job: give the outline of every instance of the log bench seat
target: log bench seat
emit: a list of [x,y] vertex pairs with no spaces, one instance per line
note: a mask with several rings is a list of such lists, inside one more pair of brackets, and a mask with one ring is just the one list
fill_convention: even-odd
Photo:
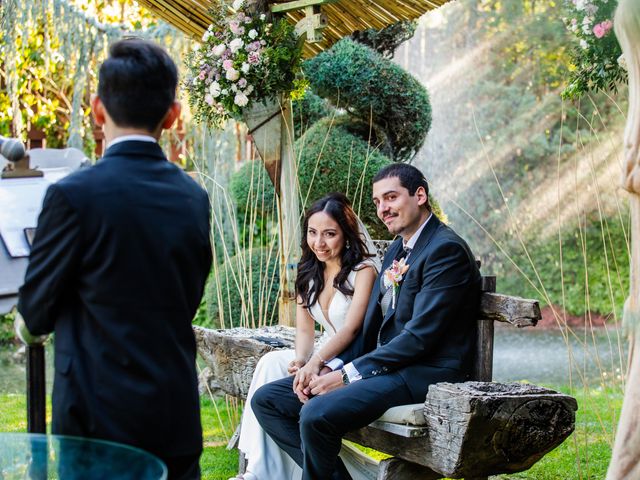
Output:
[[[547,453],[562,443],[574,431],[577,406],[575,398],[548,389],[528,384],[492,382],[494,320],[518,327],[535,326],[541,317],[538,301],[495,293],[495,277],[484,276],[478,315],[476,356],[472,381],[457,384],[443,383],[431,385],[424,403],[394,407],[369,426],[347,434],[346,439],[393,456],[379,462],[370,478],[381,479],[410,480],[447,478],[485,479],[490,475],[523,471],[529,468]],[[199,353],[206,363],[217,388],[230,395],[245,398],[258,360],[270,350],[294,347],[295,328],[282,326],[264,327],[256,329],[239,328],[215,330],[194,326]],[[243,456],[239,470],[243,471]]]

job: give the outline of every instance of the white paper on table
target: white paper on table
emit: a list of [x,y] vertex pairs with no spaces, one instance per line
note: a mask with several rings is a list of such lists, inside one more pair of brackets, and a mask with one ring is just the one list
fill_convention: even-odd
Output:
[[24,228],[35,228],[46,190],[52,182],[48,178],[40,177],[39,178],[7,179],[0,181],[0,235],[11,257],[15,258],[28,256],[31,251],[24,232]]

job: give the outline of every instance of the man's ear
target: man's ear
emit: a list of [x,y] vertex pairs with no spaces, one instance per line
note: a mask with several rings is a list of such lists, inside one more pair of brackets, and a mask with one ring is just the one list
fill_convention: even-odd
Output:
[[421,186],[416,189],[416,191],[414,195],[418,198],[418,205],[423,205],[427,204],[428,206],[428,196],[424,188],[424,187]]
[[104,105],[96,93],[91,95],[90,103],[93,117],[95,122],[97,126],[101,126],[105,124],[106,112]]
[[181,105],[179,101],[174,101],[170,107],[165,118],[162,123],[162,129],[169,129],[173,124],[180,116],[181,112]]

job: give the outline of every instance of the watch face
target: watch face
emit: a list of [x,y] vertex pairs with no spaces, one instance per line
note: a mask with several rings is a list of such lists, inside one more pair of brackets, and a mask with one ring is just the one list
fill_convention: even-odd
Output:
[[343,384],[347,385],[350,383],[348,375],[346,371],[346,370],[343,369],[342,372],[342,378]]

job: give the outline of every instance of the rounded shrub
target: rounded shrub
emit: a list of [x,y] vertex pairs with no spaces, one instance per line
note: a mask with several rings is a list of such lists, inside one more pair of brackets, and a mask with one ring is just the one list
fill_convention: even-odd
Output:
[[263,217],[276,211],[276,193],[272,182],[261,160],[245,162],[231,177],[230,182],[230,194],[237,207],[239,217],[244,217],[247,213],[252,214],[257,208],[258,212],[258,216]]
[[338,191],[347,195],[373,238],[390,238],[386,228],[377,218],[375,208],[371,200],[372,192],[372,179],[381,168],[392,163],[390,159],[373,148],[359,136],[349,131],[349,124],[340,119],[336,121],[330,118],[325,118],[314,124],[296,143],[296,151],[299,157],[298,174],[300,185],[300,194],[304,204],[303,209],[309,206],[317,199],[331,192]]
[[327,100],[320,97],[314,93],[308,88],[301,99],[292,102],[293,110],[292,114],[293,118],[294,130],[296,139],[301,137],[311,125],[319,120],[332,114],[333,109]]
[[337,106],[345,109],[365,122],[371,121],[384,129],[389,139],[394,161],[409,161],[422,145],[431,124],[431,108],[427,91],[413,76],[372,49],[349,38],[343,38],[330,49],[305,62],[303,67],[313,89],[317,94],[332,101]]
[[229,259],[219,267],[208,283],[206,289],[208,322],[202,322],[203,326],[214,328],[227,328],[240,326],[257,327],[262,321],[261,325],[273,325],[278,323],[278,297],[280,285],[279,264],[277,248],[262,247],[242,251]]

